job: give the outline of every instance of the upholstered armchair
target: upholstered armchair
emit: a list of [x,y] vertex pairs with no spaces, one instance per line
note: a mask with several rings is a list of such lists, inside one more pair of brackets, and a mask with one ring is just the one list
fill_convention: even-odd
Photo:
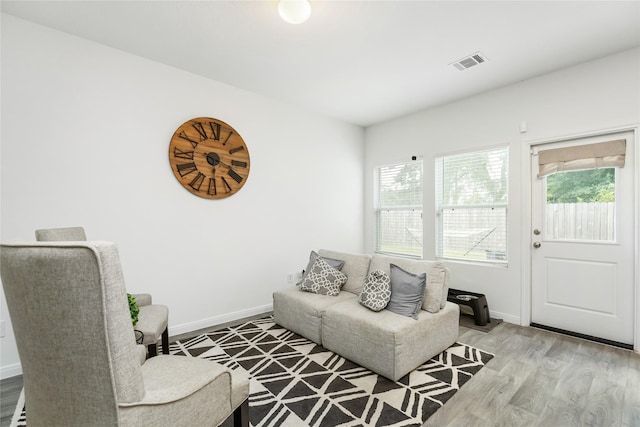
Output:
[[[140,309],[138,316],[138,322],[134,328],[142,333],[142,344],[147,346],[149,358],[157,355],[157,343],[161,339],[163,353],[168,355],[169,351],[168,318],[168,307],[164,305],[153,304],[151,295],[147,293],[131,294],[135,299]],[[68,227],[66,228],[60,228],[40,229],[35,231],[36,241],[87,241],[84,227]]]
[[[228,369],[212,361],[184,356],[161,355],[145,360],[139,360],[116,244],[106,242],[37,242],[24,244],[4,244],[0,246],[1,277],[12,323],[23,372],[27,423],[30,427],[47,426],[218,426],[233,414],[235,425],[248,426],[248,379],[245,371]],[[86,351],[87,342],[101,351]]]

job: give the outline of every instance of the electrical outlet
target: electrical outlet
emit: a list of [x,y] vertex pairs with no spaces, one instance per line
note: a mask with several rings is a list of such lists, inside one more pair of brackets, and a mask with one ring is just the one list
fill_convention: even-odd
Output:
[[289,284],[293,284],[294,280],[294,274],[292,273],[288,273],[287,276],[287,283]]
[[0,338],[4,337],[5,335],[5,327],[6,321],[2,320],[1,322],[0,320]]

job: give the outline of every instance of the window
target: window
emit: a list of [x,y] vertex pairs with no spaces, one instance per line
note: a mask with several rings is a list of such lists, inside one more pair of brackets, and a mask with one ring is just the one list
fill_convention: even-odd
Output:
[[383,166],[376,169],[377,198],[376,203],[376,252],[422,257],[423,249],[423,224],[422,220],[423,200],[423,179],[422,160],[415,160],[410,162]]
[[615,168],[594,169],[560,172],[545,176],[546,184],[546,196],[544,236],[546,240],[577,240],[616,241],[615,205],[616,197],[616,173]]
[[436,254],[438,258],[507,264],[507,218],[508,196],[508,147],[499,148],[440,157],[436,159],[436,215],[437,227]]

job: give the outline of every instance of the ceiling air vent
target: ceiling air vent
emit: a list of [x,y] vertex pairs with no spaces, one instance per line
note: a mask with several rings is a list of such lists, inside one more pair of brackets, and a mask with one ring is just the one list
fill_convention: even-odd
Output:
[[462,71],[487,61],[487,59],[484,55],[479,52],[475,52],[477,53],[472,54],[457,61],[449,65],[452,65],[459,70]]

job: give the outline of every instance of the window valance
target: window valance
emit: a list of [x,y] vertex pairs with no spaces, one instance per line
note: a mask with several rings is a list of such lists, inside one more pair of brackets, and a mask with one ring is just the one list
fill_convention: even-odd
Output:
[[542,177],[557,172],[573,170],[595,169],[605,167],[624,167],[625,161],[626,143],[625,139],[617,140],[598,143],[576,146],[544,150],[540,150],[538,153],[539,168],[538,177]]

